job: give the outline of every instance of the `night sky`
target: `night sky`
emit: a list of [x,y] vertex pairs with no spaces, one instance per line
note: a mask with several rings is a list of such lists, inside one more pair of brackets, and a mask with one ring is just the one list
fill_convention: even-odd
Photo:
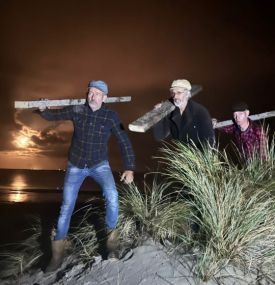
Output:
[[[201,84],[204,89],[193,99],[207,107],[212,117],[222,120],[231,119],[231,106],[235,101],[244,100],[250,105],[252,114],[275,110],[275,32],[274,1],[174,1],[170,0],[132,1],[86,1],[0,0],[1,57],[0,76],[1,103],[0,108],[0,168],[21,168],[52,169],[65,168],[72,130],[71,122],[46,122],[30,110],[14,110],[14,100],[85,98],[88,80],[101,79],[108,83],[111,96],[132,96],[132,102],[108,105],[113,109],[118,111],[125,127],[130,123],[151,109],[155,104],[169,97],[168,91],[172,80],[182,78],[188,79],[194,84]],[[156,155],[159,145],[153,140],[151,132],[145,134],[128,132],[137,156],[137,170],[146,171],[155,166],[152,156]],[[119,171],[122,167],[119,149],[114,139],[110,141],[110,156],[113,169]],[[271,125],[271,132],[274,132],[275,118],[266,121]]]

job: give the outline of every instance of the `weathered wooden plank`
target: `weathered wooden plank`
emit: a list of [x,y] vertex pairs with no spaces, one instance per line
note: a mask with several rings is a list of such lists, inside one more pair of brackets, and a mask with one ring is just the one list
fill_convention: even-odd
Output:
[[[156,109],[154,109],[148,112],[133,122],[128,125],[129,130],[133,131],[134,132],[145,132],[167,115],[172,112],[175,108],[175,105],[173,104],[168,100],[162,102],[161,107]],[[191,96],[193,96],[200,92],[202,90],[202,86],[200,85],[192,85],[191,94]]]
[[[264,119],[272,117],[275,117],[275,111],[271,111],[263,113],[262,113],[249,116],[250,119],[254,121],[257,120]],[[220,128],[234,124],[232,120],[227,120],[225,121],[218,122],[214,125],[212,126],[215,128]]]
[[[17,109],[40,108],[38,107],[58,107],[74,105],[81,105],[85,103],[87,99],[67,99],[53,100],[41,99],[43,100],[25,101],[15,101],[13,106]],[[124,97],[107,97],[106,103],[129,102],[131,101],[131,96],[126,96]]]
[[138,119],[130,124],[129,125],[129,130],[133,131],[134,132],[145,132],[151,127],[157,123],[163,118],[170,113],[175,109],[175,105],[173,104],[168,100],[162,102],[161,107],[152,110],[148,112]]

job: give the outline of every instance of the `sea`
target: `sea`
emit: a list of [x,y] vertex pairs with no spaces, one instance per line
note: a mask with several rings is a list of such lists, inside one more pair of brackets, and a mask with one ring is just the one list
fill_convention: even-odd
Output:
[[[65,174],[65,170],[41,170],[19,169],[0,169],[0,204],[7,203],[11,205],[18,203],[36,203],[55,202],[60,201],[63,187],[63,182]],[[88,199],[93,195],[100,195],[100,188],[90,179],[86,179],[83,184],[79,193],[79,198],[82,200]]]
[[[20,242],[27,238],[31,233],[31,229],[37,220],[48,232],[55,225],[58,217],[62,200],[63,182],[65,174],[65,170],[40,170],[18,169],[0,169],[0,252],[7,244]],[[102,197],[100,188],[92,179],[86,178],[81,187],[75,208],[75,212],[81,213],[88,207],[104,211],[104,201]],[[119,173],[114,173],[115,180],[119,182]],[[135,176],[141,181],[144,174],[139,174]],[[71,220],[73,222],[75,214]]]

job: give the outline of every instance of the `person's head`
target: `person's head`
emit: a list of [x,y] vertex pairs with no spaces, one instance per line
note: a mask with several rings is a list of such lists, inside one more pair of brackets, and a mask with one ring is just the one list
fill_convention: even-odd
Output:
[[241,130],[245,130],[248,127],[249,123],[248,117],[249,115],[249,109],[248,105],[244,102],[238,102],[232,106],[233,116],[234,120]]
[[186,106],[190,97],[191,97],[191,85],[189,81],[185,79],[179,79],[173,81],[170,88],[170,93],[172,98],[175,105],[181,109],[185,109]]
[[106,83],[104,81],[98,80],[93,80],[88,83],[87,101],[89,105],[92,109],[94,111],[100,109],[103,103],[107,98],[108,91],[108,87]]

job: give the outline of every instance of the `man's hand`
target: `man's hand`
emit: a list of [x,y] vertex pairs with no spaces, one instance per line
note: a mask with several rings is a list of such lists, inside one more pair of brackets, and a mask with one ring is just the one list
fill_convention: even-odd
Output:
[[49,99],[40,98],[41,102],[42,103],[45,103],[43,104],[41,104],[39,107],[39,111],[41,112],[45,111],[46,107],[47,108],[45,100],[46,101]]
[[159,109],[162,105],[162,101],[161,103],[157,103],[154,107],[154,109]]
[[134,172],[130,170],[127,170],[122,173],[120,181],[122,181],[127,184],[129,184],[133,182],[134,176]]
[[212,122],[213,128],[215,128],[218,122],[219,121],[215,118],[212,118]]

